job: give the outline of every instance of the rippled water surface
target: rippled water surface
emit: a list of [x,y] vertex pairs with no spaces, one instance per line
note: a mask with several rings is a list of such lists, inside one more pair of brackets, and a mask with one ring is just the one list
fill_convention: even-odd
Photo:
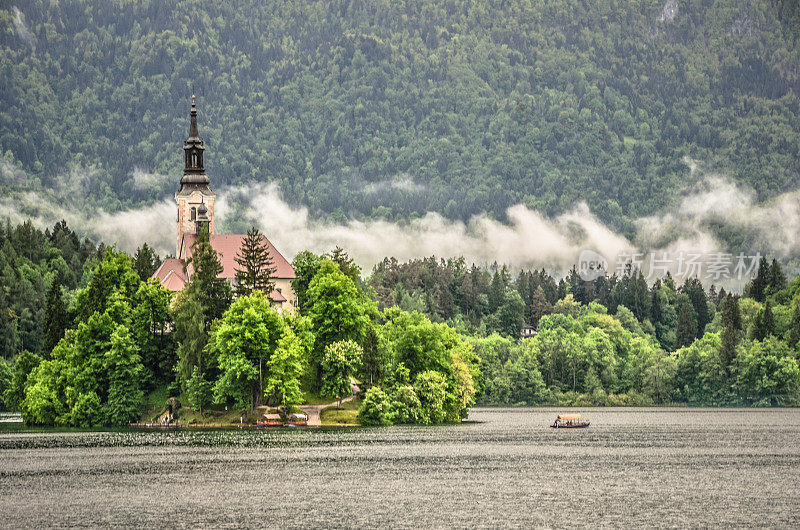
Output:
[[516,527],[796,526],[800,507],[800,410],[592,409],[580,410],[593,423],[589,429],[550,430],[556,409],[475,409],[466,424],[448,426],[266,431],[31,433],[0,430],[0,525],[5,527],[80,526],[215,527],[226,526],[307,527]]

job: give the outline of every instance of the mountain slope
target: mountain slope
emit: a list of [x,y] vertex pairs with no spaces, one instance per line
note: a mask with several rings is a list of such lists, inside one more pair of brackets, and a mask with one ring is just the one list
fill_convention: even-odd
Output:
[[206,167],[215,185],[275,180],[289,199],[323,215],[358,214],[402,219],[434,209],[453,219],[485,211],[501,219],[507,206],[521,202],[552,214],[584,199],[601,218],[624,230],[630,220],[669,205],[691,176],[683,158],[689,155],[755,189],[761,200],[795,187],[800,181],[800,60],[796,23],[800,9],[796,2],[646,1],[415,1],[237,2],[235,6],[208,1],[152,2],[67,0],[58,2],[33,1],[0,9],[0,148],[7,162],[22,165],[28,180],[0,176],[0,186],[76,189],[93,204],[110,208],[152,200],[173,190],[179,174],[192,84],[199,97],[201,135],[208,145]]

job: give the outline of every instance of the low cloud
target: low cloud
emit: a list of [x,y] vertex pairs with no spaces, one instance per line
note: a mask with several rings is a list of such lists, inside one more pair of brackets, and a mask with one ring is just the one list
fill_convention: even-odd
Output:
[[[678,204],[657,214],[636,220],[633,242],[605,225],[582,203],[565,213],[551,218],[519,204],[507,209],[507,223],[500,222],[481,214],[465,222],[449,220],[434,212],[408,222],[392,222],[378,219],[326,222],[312,217],[307,208],[287,203],[276,184],[258,184],[218,189],[216,210],[218,231],[226,231],[226,227],[259,227],[289,260],[302,249],[320,253],[341,245],[367,271],[387,255],[403,260],[435,255],[444,258],[461,256],[479,265],[506,264],[515,269],[544,267],[560,275],[575,265],[582,250],[595,250],[605,258],[612,273],[629,260],[640,263],[646,275],[652,263],[659,263],[654,278],[667,270],[678,278],[696,274],[705,281],[739,288],[743,280],[708,273],[721,254],[730,253],[730,271],[735,270],[737,253],[772,255],[795,266],[800,258],[800,191],[787,192],[765,203],[757,203],[755,194],[720,175],[707,175],[686,191]],[[171,198],[148,206],[115,212],[99,211],[87,216],[75,199],[57,203],[37,193],[29,192],[0,199],[0,218],[10,217],[15,223],[31,217],[43,228],[63,219],[81,232],[130,252],[146,241],[163,255],[174,253],[175,205]],[[90,172],[72,172],[65,179],[81,189],[98,177]],[[160,182],[163,176],[134,171],[134,179],[147,186]],[[691,259],[702,264],[694,270],[683,262]],[[20,177],[5,166],[5,174]]]
[[29,31],[22,18],[22,13],[18,7],[14,6],[12,9],[14,15],[12,20],[15,28],[18,35],[31,49],[35,51],[36,43],[36,37]]
[[423,191],[427,188],[425,186],[416,182],[409,175],[403,175],[398,178],[391,180],[386,180],[374,183],[367,184],[364,189],[368,193],[372,194],[395,190],[407,193],[418,193]]
[[158,188],[169,181],[173,180],[175,176],[156,173],[151,173],[138,168],[135,168],[131,174],[131,180],[135,188],[141,190],[145,190],[153,188]]

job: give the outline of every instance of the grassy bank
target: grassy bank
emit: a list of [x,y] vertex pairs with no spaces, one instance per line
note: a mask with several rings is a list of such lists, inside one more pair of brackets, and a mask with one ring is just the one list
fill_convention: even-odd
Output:
[[361,405],[361,399],[356,399],[342,404],[341,410],[337,409],[336,404],[321,411],[320,417],[322,425],[360,425],[360,421],[358,417],[358,410]]

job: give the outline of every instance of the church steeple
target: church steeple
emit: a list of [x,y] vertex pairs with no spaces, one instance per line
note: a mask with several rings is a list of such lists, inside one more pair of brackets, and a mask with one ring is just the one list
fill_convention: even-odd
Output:
[[210,181],[205,173],[203,161],[204,143],[199,137],[197,121],[197,113],[194,90],[193,90],[190,117],[190,125],[189,136],[184,144],[185,160],[184,174],[181,180],[181,188],[179,193],[183,192],[187,190],[208,188]]
[[196,98],[193,89],[190,116],[189,136],[183,144],[185,164],[183,175],[180,182],[180,188],[175,195],[177,207],[177,227],[176,256],[183,259],[186,253],[185,236],[199,233],[203,226],[207,226],[210,234],[214,234],[214,211],[215,193],[209,188],[210,180],[204,171],[203,156],[205,148],[204,143],[199,137],[197,118]]

